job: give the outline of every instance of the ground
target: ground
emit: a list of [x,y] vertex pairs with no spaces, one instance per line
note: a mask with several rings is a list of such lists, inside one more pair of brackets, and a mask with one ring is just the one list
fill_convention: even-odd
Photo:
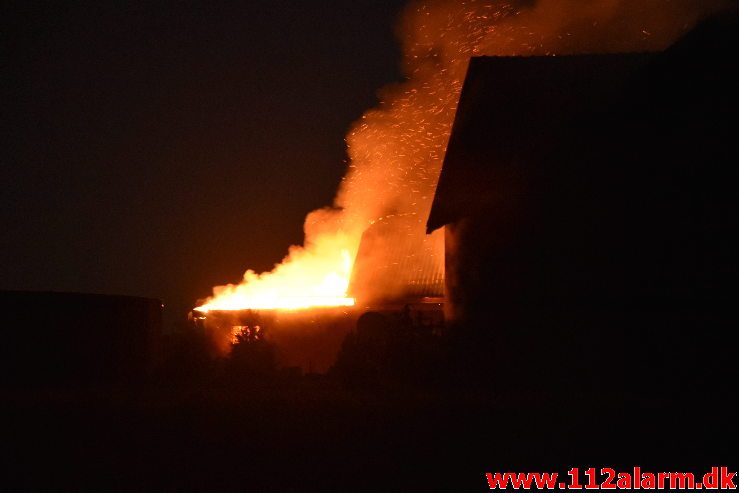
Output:
[[10,450],[6,481],[17,486],[13,490],[177,491],[188,490],[229,491],[485,491],[485,471],[557,471],[563,476],[572,467],[604,467],[703,472],[714,465],[736,466],[737,425],[727,398],[703,395],[699,402],[685,394],[658,399],[644,392],[638,395],[517,393],[495,394],[473,389],[381,389],[349,391],[327,379],[318,377],[264,385],[231,383],[127,388],[7,391],[4,446]]

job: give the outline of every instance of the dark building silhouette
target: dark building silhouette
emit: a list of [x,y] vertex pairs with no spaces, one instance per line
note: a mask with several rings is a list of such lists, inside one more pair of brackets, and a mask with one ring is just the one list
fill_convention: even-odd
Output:
[[4,339],[0,356],[3,383],[7,385],[26,384],[49,385],[105,384],[116,383],[123,384],[140,382],[152,375],[156,368],[162,331],[162,304],[160,300],[125,296],[45,292],[0,291],[0,302]]
[[738,16],[726,15],[704,22],[663,53],[511,58],[484,57],[471,60],[427,228],[431,232],[445,225],[447,304],[456,329],[460,364],[503,385],[580,384],[611,383],[635,389],[644,384],[716,383],[735,373],[737,274],[737,109]]

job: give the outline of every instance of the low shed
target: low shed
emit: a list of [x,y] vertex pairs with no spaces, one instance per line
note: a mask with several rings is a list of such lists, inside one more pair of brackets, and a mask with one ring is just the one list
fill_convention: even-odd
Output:
[[141,381],[151,375],[157,362],[162,326],[162,304],[160,300],[125,296],[48,292],[0,291],[0,302],[4,337],[0,357],[2,380],[6,385],[51,385],[128,383]]

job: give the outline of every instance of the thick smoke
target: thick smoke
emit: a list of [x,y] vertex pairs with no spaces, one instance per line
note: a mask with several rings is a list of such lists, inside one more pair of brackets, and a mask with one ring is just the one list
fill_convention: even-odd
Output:
[[[389,86],[381,91],[382,103],[376,108],[368,111],[351,129],[347,141],[351,165],[336,200],[336,205],[341,208],[341,219],[354,238],[371,222],[389,214],[415,216],[420,228],[428,215],[466,70],[470,56],[495,55],[548,55],[592,52],[653,51],[665,48],[706,14],[723,6],[724,1],[665,0],[543,0],[538,2],[432,1],[416,1],[407,7],[397,28],[403,46],[403,67],[407,80],[401,84]],[[443,249],[442,241],[432,242]]]
[[352,128],[347,139],[351,167],[335,201],[350,220],[357,220],[361,228],[369,221],[389,213],[417,213],[424,216],[429,210],[469,58],[486,55],[546,55],[660,50],[667,46],[704,16],[729,3],[722,0],[552,0],[507,2],[455,1],[414,1],[405,10],[398,28],[404,55],[402,62],[407,81],[381,90],[382,102],[378,108],[370,110]]
[[[319,284],[324,276],[340,271],[343,251],[354,257],[364,229],[383,216],[394,215],[417,224],[420,235],[433,198],[469,57],[488,55],[550,55],[660,50],[666,47],[703,17],[732,3],[727,0],[585,0],[453,1],[413,1],[404,11],[398,25],[398,34],[403,46],[402,66],[407,80],[380,90],[380,106],[369,110],[351,128],[347,137],[349,168],[332,207],[312,212],[305,219],[305,246],[291,248],[289,256],[271,273],[257,275],[248,270],[242,285],[216,287],[213,294],[226,298],[259,291],[262,285],[273,285],[276,277],[299,290],[311,290],[304,273],[311,272]],[[433,242],[443,249],[443,241]],[[286,295],[292,293],[291,288],[285,288]]]

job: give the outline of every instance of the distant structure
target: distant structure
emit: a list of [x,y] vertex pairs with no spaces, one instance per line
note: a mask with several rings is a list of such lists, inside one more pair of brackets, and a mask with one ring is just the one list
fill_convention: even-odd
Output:
[[671,382],[678,386],[727,380],[726,374],[735,374],[738,285],[737,198],[739,155],[737,146],[739,23],[734,13],[707,20],[663,53],[511,58],[483,57],[471,60],[427,227],[429,233],[445,225],[447,314],[457,328],[459,361],[503,385],[548,385],[555,381],[599,385],[611,383],[629,387]]
[[404,305],[408,303],[442,302],[444,294],[444,239],[442,234],[425,235],[423,221],[413,212],[412,214],[393,214],[380,218],[367,228],[362,236],[354,264],[349,287],[349,295],[355,298],[359,305]]
[[2,315],[3,337],[0,354],[1,379],[5,385],[37,385],[46,386],[90,384],[123,384],[140,382],[151,375],[156,366],[162,329],[162,304],[160,300],[136,297],[70,293],[10,291],[0,291],[0,311]]
[[445,325],[443,316],[444,296],[444,237],[441,231],[431,235],[425,235],[423,219],[416,213],[403,214],[389,214],[373,222],[362,235],[351,276],[348,294],[356,299],[355,313],[356,327],[345,335],[331,373],[351,387],[377,387],[413,384],[426,384],[436,380],[434,371],[438,368]]

